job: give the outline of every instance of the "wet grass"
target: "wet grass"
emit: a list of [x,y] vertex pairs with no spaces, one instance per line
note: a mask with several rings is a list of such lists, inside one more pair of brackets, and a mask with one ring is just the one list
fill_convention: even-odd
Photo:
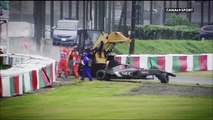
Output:
[[[213,43],[213,41],[211,40],[202,41],[190,40],[162,40],[164,39],[156,40],[140,40],[136,39],[135,42],[135,54],[194,54],[209,53],[213,53],[213,47],[212,49]],[[128,54],[129,52],[129,45],[127,44],[117,44],[119,45],[115,46],[114,52],[117,54]]]
[[46,119],[99,119],[97,120],[104,119],[163,119],[198,119],[213,120],[213,109],[212,96],[198,97],[187,97],[170,95],[120,95],[125,93],[134,88],[138,87],[142,85],[141,83],[115,82],[96,81],[96,80],[92,82],[86,81],[82,82],[78,82],[64,86],[55,88],[55,90],[40,94],[33,94],[9,98],[7,99],[1,99],[0,104],[0,119],[23,119],[21,120],[40,119],[38,120]]

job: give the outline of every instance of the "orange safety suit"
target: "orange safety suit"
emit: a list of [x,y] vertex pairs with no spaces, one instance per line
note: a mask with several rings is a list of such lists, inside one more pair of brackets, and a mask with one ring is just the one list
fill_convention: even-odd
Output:
[[73,59],[73,69],[74,75],[77,79],[79,76],[78,72],[79,66],[79,53],[74,49],[71,54],[71,56]]
[[69,49],[68,51],[65,47],[61,47],[63,48],[60,48],[60,56],[59,67],[58,71],[59,75],[60,76],[62,72],[62,70],[64,70],[64,74],[67,78],[68,74],[67,62],[67,58],[69,53]]

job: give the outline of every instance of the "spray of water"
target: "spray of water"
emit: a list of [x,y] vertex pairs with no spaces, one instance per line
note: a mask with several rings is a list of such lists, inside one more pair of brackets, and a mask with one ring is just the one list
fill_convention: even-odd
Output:
[[[34,38],[34,25],[30,23],[26,22],[9,22],[9,26],[8,30],[9,36],[9,40],[6,39],[6,37],[5,36],[7,31],[6,30],[5,26],[2,26],[1,41],[1,46],[4,46],[6,49],[8,41],[9,41],[9,52],[12,53],[30,54],[33,55],[40,55],[46,57],[52,58],[58,61],[59,59],[59,50],[60,46],[53,46],[49,35],[45,35],[45,38],[43,38],[42,37],[40,46],[37,46],[36,42]],[[45,27],[48,28],[48,32],[46,33],[50,33],[50,29],[49,27]]]

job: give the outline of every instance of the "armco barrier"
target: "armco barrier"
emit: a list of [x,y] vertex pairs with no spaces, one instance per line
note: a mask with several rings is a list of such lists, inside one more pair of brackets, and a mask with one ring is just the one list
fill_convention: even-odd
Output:
[[177,54],[159,55],[144,54],[138,55],[129,55],[125,54],[127,55],[117,55],[116,54],[115,59],[123,64],[127,64],[129,63],[133,65],[135,67],[149,69],[152,67],[153,68],[161,70],[164,70],[168,72],[176,72],[195,71],[202,71],[213,70],[213,63],[212,65],[213,59],[213,54],[196,54],[192,55],[186,54]]
[[40,56],[35,55],[15,54],[13,55],[10,54],[6,55],[0,55],[5,57],[3,58],[6,60],[12,61],[12,66],[10,69],[4,70],[0,70],[0,97],[8,97],[16,95],[20,95],[38,89],[49,86],[53,85],[52,84],[56,79],[56,60]]

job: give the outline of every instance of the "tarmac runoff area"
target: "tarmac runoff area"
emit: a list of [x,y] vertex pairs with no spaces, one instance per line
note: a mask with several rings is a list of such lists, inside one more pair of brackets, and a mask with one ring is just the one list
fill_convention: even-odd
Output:
[[[175,77],[170,77],[170,79],[169,83],[188,83],[192,84],[207,85],[213,85],[213,78],[209,78],[195,77],[191,77],[181,76],[177,76]],[[157,78],[154,79],[159,80]]]

